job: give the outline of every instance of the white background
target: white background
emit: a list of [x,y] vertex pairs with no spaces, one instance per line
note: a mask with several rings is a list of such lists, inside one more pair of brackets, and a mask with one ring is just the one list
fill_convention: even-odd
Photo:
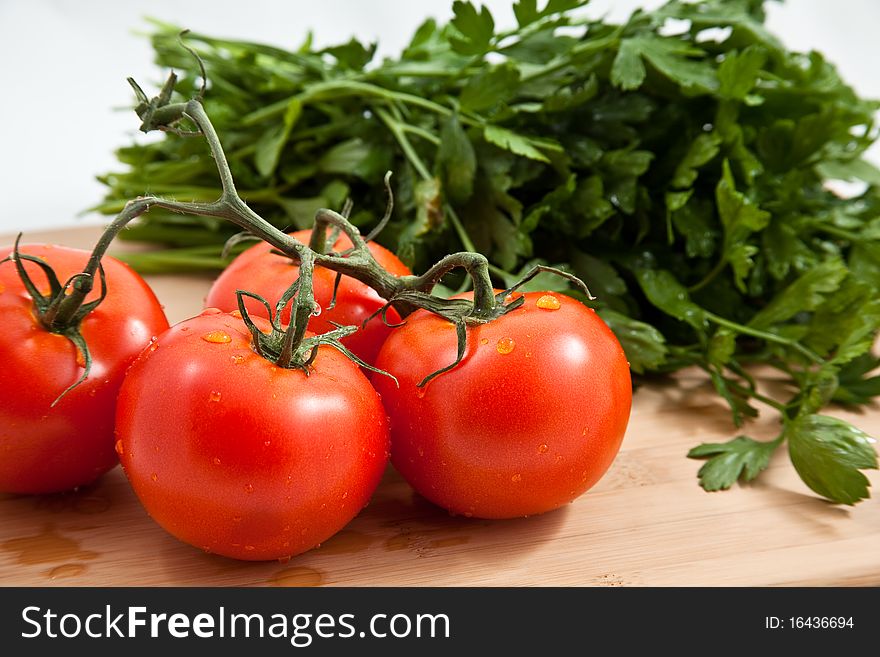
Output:
[[[98,214],[77,218],[78,213],[101,200],[103,188],[93,176],[117,167],[112,152],[135,134],[138,121],[133,112],[119,110],[131,105],[132,96],[124,78],[133,76],[150,92],[166,73],[154,67],[149,42],[133,33],[147,28],[142,18],[148,15],[205,33],[262,41],[291,48],[299,46],[310,28],[318,46],[343,42],[353,35],[363,40],[380,40],[380,55],[395,55],[407,42],[414,29],[428,14],[445,21],[450,15],[452,0],[295,0],[284,2],[265,0],[0,0],[0,213],[0,234],[107,221]],[[880,0],[789,0],[786,4],[768,3],[769,25],[791,49],[823,51],[862,96],[880,97],[880,57],[877,50]],[[656,0],[593,0],[592,13],[622,20],[637,6],[654,7],[662,3]],[[513,25],[512,0],[484,0],[501,26]],[[875,147],[871,159],[879,160]]]

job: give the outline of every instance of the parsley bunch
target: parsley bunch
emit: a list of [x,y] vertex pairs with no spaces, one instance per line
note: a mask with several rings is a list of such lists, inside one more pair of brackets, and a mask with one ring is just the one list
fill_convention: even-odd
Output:
[[[279,227],[309,228],[317,209],[356,200],[353,223],[368,228],[383,214],[382,175],[395,171],[396,213],[381,239],[417,270],[449,252],[464,249],[486,253],[501,284],[540,262],[566,268],[587,281],[598,300],[596,307],[618,336],[636,373],[671,372],[691,365],[705,370],[739,427],[765,404],[779,413],[782,427],[775,441],[757,441],[742,435],[727,443],[699,445],[688,456],[707,459],[699,474],[703,488],[714,491],[757,476],[784,442],[796,469],[810,489],[836,502],[852,504],[870,495],[862,469],[877,468],[877,455],[865,432],[819,411],[829,403],[867,404],[880,392],[879,359],[871,352],[880,326],[880,171],[861,157],[877,136],[876,103],[859,98],[819,53],[792,53],[764,28],[763,0],[671,2],[653,12],[638,11],[620,26],[590,17],[586,0],[519,0],[514,6],[518,27],[500,32],[487,8],[456,1],[450,24],[423,23],[399,58],[374,62],[375,45],[350,42],[317,51],[308,41],[297,52],[192,33],[186,39],[206,63],[209,87],[205,105],[220,134],[243,199]],[[176,138],[120,148],[118,158],[129,170],[102,176],[110,191],[100,210],[115,214],[129,198],[146,192],[189,200],[213,200],[220,192],[215,170],[202,141]],[[221,247],[232,230],[219,221],[153,212],[126,237],[162,243],[163,250],[135,256],[135,264],[148,271],[222,267]],[[199,88],[198,69],[176,40],[180,28],[158,23],[152,38],[159,65],[183,72],[178,88],[185,95]],[[755,379],[756,365],[781,373],[791,384],[791,395],[782,399],[763,393]],[[864,192],[842,199],[825,184],[833,179],[861,182]],[[558,279],[538,277],[535,288],[559,288]]]

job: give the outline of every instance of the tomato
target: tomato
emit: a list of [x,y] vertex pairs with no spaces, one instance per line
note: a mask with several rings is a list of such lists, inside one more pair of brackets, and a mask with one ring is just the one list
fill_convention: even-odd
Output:
[[[113,434],[115,402],[126,368],[151,339],[169,327],[161,306],[148,286],[130,267],[107,255],[102,260],[107,280],[107,295],[103,302],[82,320],[80,328],[93,360],[88,378],[52,405],[59,395],[83,374],[84,357],[67,337],[47,331],[35,317],[33,303],[12,262],[0,263],[0,315],[3,323],[0,344],[0,491],[16,493],[46,493],[66,490],[90,483],[117,464]],[[51,245],[23,245],[20,252],[40,257],[53,267],[61,283],[85,268],[89,252]],[[47,278],[35,263],[25,262],[25,267],[39,290],[48,292]],[[86,301],[97,299],[99,292],[93,289]],[[10,252],[3,251],[0,260]]]
[[[284,369],[258,355],[252,347],[251,336],[240,318],[209,308],[203,314],[172,327],[134,361],[120,392],[117,417],[117,446],[125,473],[147,511],[163,528],[182,541],[214,553],[245,560],[279,559],[306,551],[335,534],[367,504],[387,464],[389,441],[387,419],[377,394],[359,368],[331,346],[321,346],[308,376],[301,369]],[[268,331],[267,321],[255,319],[261,329]]]
[[570,502],[593,485],[608,468],[619,449],[629,417],[632,393],[630,372],[624,352],[609,328],[592,310],[575,300],[560,294],[527,293],[523,306],[487,324],[468,327],[465,359],[453,369],[432,379],[423,389],[416,386],[423,378],[456,360],[456,330],[452,324],[426,311],[416,312],[386,340],[375,365],[398,377],[400,387],[381,376],[372,381],[380,394],[391,421],[392,464],[421,495],[456,514],[488,518],[509,518],[545,512]]
[[[226,311],[238,309],[236,290],[241,289],[256,293],[265,298],[273,308],[298,275],[298,265],[288,257],[272,252],[275,248],[264,241],[240,254],[221,274],[210,290],[205,301],[206,307],[216,307]],[[328,310],[332,296],[336,273],[327,269],[316,266],[313,279],[314,297],[323,312],[310,320],[309,329],[316,333],[324,333],[334,328],[331,323],[360,326],[369,317],[384,305],[385,301],[370,287],[355,279],[343,275],[337,291],[336,306]],[[365,362],[372,364],[382,344],[392,329],[385,325],[380,317],[375,317],[362,329],[341,341]],[[389,272],[398,276],[411,274],[410,270],[391,252],[377,244],[370,242],[368,246],[375,259]],[[253,299],[246,299],[246,307],[253,316],[267,317],[265,308]],[[343,251],[352,245],[347,236],[341,234],[334,247],[335,251]],[[310,229],[291,233],[296,238],[307,245],[311,234]],[[400,322],[400,316],[392,309],[388,309],[387,318],[390,324]],[[289,322],[289,306],[282,316],[282,323]]]

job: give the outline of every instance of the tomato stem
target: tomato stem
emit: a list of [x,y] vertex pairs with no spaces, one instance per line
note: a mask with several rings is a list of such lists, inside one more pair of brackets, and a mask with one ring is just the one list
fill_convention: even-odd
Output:
[[302,343],[310,317],[317,307],[314,301],[312,290],[314,263],[314,253],[307,248],[301,256],[298,283],[298,289],[291,314],[290,324],[286,332],[281,352],[276,362],[280,367],[287,368],[291,367],[297,349]]
[[[448,255],[421,275],[396,276],[385,270],[370,252],[367,244],[390,219],[393,203],[388,173],[384,180],[389,199],[385,215],[376,228],[365,239],[347,217],[352,206],[348,203],[341,214],[329,209],[318,209],[310,243],[306,245],[275,227],[257,214],[238,195],[232,173],[219,137],[202,104],[204,84],[194,98],[184,103],[170,103],[177,76],[172,73],[156,97],[149,99],[137,83],[129,79],[139,101],[136,110],[142,121],[141,131],[163,130],[181,134],[202,136],[206,140],[217,169],[222,189],[220,197],[212,202],[181,202],[154,196],[139,197],[128,202],[99,239],[83,272],[69,281],[56,306],[52,306],[52,322],[68,322],[79,316],[99,270],[101,258],[120,231],[135,219],[155,207],[180,213],[216,217],[230,221],[299,263],[299,280],[287,292],[284,303],[292,302],[291,322],[280,343],[281,327],[277,323],[282,304],[277,309],[273,327],[272,342],[279,345],[278,351],[256,344],[257,350],[283,367],[307,367],[315,353],[305,347],[305,333],[309,318],[316,309],[312,284],[313,268],[319,266],[356,279],[372,288],[404,317],[421,307],[457,325],[459,347],[457,361],[440,372],[458,365],[464,354],[466,324],[489,322],[522,304],[522,298],[508,303],[507,292],[525,282],[534,272],[504,293],[495,294],[487,258],[475,252],[461,252]],[[473,302],[456,299],[444,299],[430,294],[445,274],[456,268],[464,269],[473,282]],[[353,245],[343,253],[325,253],[328,229],[345,234]],[[176,126],[184,118],[196,125],[197,131],[183,131]],[[584,288],[584,284],[571,275],[558,272]],[[197,55],[184,45],[186,49],[198,59]],[[258,330],[252,329],[256,341]],[[341,348],[331,340],[332,347]],[[240,308],[245,306],[239,297]]]

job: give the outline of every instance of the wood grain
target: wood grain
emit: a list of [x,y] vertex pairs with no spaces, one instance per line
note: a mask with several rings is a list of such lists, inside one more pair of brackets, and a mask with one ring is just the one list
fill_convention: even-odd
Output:
[[[736,435],[726,409],[701,375],[687,370],[664,381],[643,386],[638,391],[623,448],[609,472],[595,488],[565,508],[542,516],[501,522],[453,517],[417,496],[390,467],[371,503],[348,527],[319,548],[284,563],[243,563],[203,553],[171,538],[145,514],[118,467],[94,485],[70,494],[39,497],[0,496],[0,582],[4,585],[242,585],[246,586],[387,585],[535,586],[726,585],[880,585],[880,504],[870,499],[854,507],[835,506],[815,497],[800,481],[784,453],[777,454],[767,472],[756,483],[713,494],[702,492],[695,477],[700,463],[684,458],[688,449],[701,441],[724,441]],[[174,322],[198,311],[210,280],[205,277],[152,276],[148,278]],[[94,228],[34,235],[29,239],[89,247],[95,239]],[[880,435],[880,408],[857,414],[834,408],[829,413],[847,419],[873,435]],[[772,438],[777,424],[769,412],[747,428],[751,436]],[[868,474],[876,491],[880,478],[874,470]]]

